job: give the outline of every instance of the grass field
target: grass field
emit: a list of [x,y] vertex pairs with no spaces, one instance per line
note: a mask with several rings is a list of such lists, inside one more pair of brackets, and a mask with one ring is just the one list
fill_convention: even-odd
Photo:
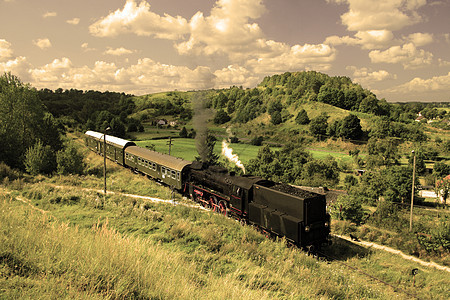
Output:
[[[417,266],[414,262],[406,261],[394,255],[368,249],[337,239],[326,252],[336,257],[335,261],[318,260],[295,248],[287,248],[283,239],[273,240],[267,239],[250,226],[241,226],[238,222],[208,211],[167,203],[154,203],[141,199],[130,198],[119,193],[136,194],[170,199],[170,189],[108,161],[108,189],[117,193],[105,197],[99,190],[103,186],[101,157],[86,150],[88,169],[92,175],[76,176],[32,177],[16,181],[3,180],[0,186],[0,299],[58,299],[62,298],[83,299],[128,298],[153,299],[404,299],[409,297],[404,291],[421,299],[446,299],[450,291],[449,274],[422,266],[414,287],[409,271]],[[343,265],[342,263],[360,268],[366,273],[381,279],[402,290],[392,289]],[[176,194],[176,202],[190,203]]]

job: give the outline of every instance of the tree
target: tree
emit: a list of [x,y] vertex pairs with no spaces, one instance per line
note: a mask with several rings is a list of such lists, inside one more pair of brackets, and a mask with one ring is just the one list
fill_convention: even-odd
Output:
[[32,175],[45,174],[50,174],[56,170],[56,163],[55,156],[54,152],[49,145],[45,145],[39,140],[31,147],[26,151],[25,156],[24,163],[26,171]]
[[186,138],[188,137],[188,133],[186,127],[182,126],[184,127],[180,130],[179,135],[181,138]]
[[306,110],[303,109],[299,111],[295,120],[297,124],[304,125],[309,124],[310,122],[310,120],[306,111]]
[[442,199],[443,203],[446,204],[450,194],[450,175],[443,178],[443,179],[436,182],[436,186],[435,190],[437,195],[439,195]]
[[[380,165],[389,166],[395,164],[397,164],[400,157],[398,153],[398,140],[392,138],[382,139],[370,138],[368,144],[368,153],[373,162],[375,160],[380,162],[375,165]],[[378,160],[375,158],[379,158]]]
[[317,117],[312,119],[309,126],[310,126],[310,132],[319,139],[320,139],[326,135],[327,131],[328,124],[327,121],[329,117],[326,113],[323,113]]
[[271,116],[271,121],[274,125],[278,125],[278,124],[282,123],[283,119],[282,121],[282,116],[280,112],[278,111],[274,111]]
[[44,107],[37,95],[37,92],[28,85],[21,82],[19,78],[9,73],[5,73],[0,78],[0,139],[1,143],[0,150],[0,159],[13,168],[24,168],[23,161],[26,151],[35,144],[40,139],[45,147],[45,143],[52,142],[52,148],[58,148],[58,126],[54,126],[54,120],[49,116],[46,117]]
[[57,172],[62,175],[71,174],[83,174],[84,168],[85,170],[85,165],[83,161],[83,156],[77,149],[73,143],[67,143],[65,148],[59,151],[56,156],[57,166]]
[[364,217],[364,210],[361,201],[356,196],[352,195],[347,195],[343,196],[340,196],[335,203],[334,202],[331,209],[331,213],[333,217],[345,220],[348,220],[357,224],[361,223]]
[[340,136],[345,138],[348,139],[354,140],[358,140],[362,137],[363,133],[359,118],[356,115],[350,114],[343,119],[340,128]]
[[214,121],[215,124],[223,124],[231,120],[230,116],[222,109],[219,109],[216,113],[216,114],[213,121]]

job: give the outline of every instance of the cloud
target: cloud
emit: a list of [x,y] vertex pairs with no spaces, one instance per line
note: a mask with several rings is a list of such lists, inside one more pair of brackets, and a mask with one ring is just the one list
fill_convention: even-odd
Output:
[[150,5],[143,0],[138,6],[134,0],[127,0],[122,10],[119,9],[91,25],[89,28],[90,33],[95,36],[102,37],[112,37],[120,34],[131,33],[141,36],[154,36],[158,38],[171,39],[176,39],[188,32],[187,20],[179,16],[173,17],[166,14],[162,17],[150,11]]
[[429,44],[433,42],[433,35],[428,33],[414,33],[407,36],[406,40],[412,43],[417,47],[420,47]]
[[118,91],[126,91],[127,93],[142,94],[157,92],[164,90],[173,90],[177,89],[182,90],[205,89],[211,88],[215,86],[216,75],[212,73],[208,67],[200,66],[193,69],[183,66],[178,66],[162,64],[147,58],[140,59],[137,63],[126,67],[119,68],[115,64],[102,61],[96,61],[93,67],[86,66],[78,67],[73,66],[72,62],[67,58],[55,59],[50,63],[38,68],[32,68],[29,72],[31,76],[31,82],[35,87],[42,88],[44,87],[53,89],[62,88],[70,88]]
[[[418,92],[416,93],[429,92],[447,92],[450,90],[450,71],[448,74],[440,76],[435,76],[428,79],[424,79],[417,77],[406,83],[390,89],[387,91],[394,93],[413,93]],[[448,99],[448,93],[447,94],[447,101]]]
[[90,51],[94,51],[97,49],[93,48],[89,48],[89,46],[87,42],[86,42],[82,44],[81,47],[83,50],[83,51],[87,52]]
[[3,74],[5,72],[10,72],[15,75],[20,77],[22,81],[29,81],[31,78],[28,70],[31,66],[28,62],[26,58],[27,57],[20,56],[10,60],[4,62],[0,62],[0,74]]
[[42,17],[44,18],[55,17],[57,16],[57,13],[55,12],[48,12],[44,13]]
[[394,36],[392,32],[387,30],[370,30],[366,31],[358,31],[355,35],[355,37],[345,36],[342,37],[334,36],[327,37],[324,43],[331,45],[343,45],[361,46],[362,49],[379,49],[388,46],[392,45],[395,41]]
[[384,70],[373,71],[368,68],[362,67],[364,68],[358,68],[355,66],[350,66],[346,67],[346,69],[353,72],[353,73],[352,77],[354,81],[366,86],[369,86],[374,83],[383,81],[391,79],[397,79],[397,75],[395,74],[390,74],[388,71]]
[[78,25],[80,21],[80,19],[78,18],[72,18],[74,19],[67,20],[66,23],[73,25]]
[[39,39],[33,40],[33,44],[37,46],[38,47],[43,50],[52,46],[50,40],[47,38],[43,39]]
[[107,49],[104,53],[105,54],[111,55],[118,56],[129,54],[136,52],[135,50],[130,50],[122,47],[114,49],[113,49],[110,47],[108,47],[108,51]]
[[296,45],[291,47],[290,50],[274,57],[263,57],[256,59],[249,60],[247,66],[251,67],[255,72],[260,74],[280,72],[293,71],[301,69],[314,69],[320,71],[324,71],[330,69],[331,65],[331,62],[335,60],[336,50],[325,44],[315,45],[306,44],[302,46]]
[[412,69],[422,67],[426,65],[430,65],[432,63],[433,57],[432,53],[426,51],[421,49],[417,49],[413,43],[409,43],[402,46],[394,46],[384,51],[376,50],[370,52],[369,55],[372,63],[387,63],[392,64],[401,63],[405,69]]
[[345,13],[341,16],[341,20],[344,25],[346,25],[348,30],[353,31],[386,30],[392,31],[399,30],[403,28],[420,22],[423,19],[418,15],[417,10],[418,9],[426,4],[426,0],[349,0],[345,1],[341,0],[328,0],[328,2],[334,2],[340,4],[347,3],[349,7],[349,11]]
[[[393,32],[418,23],[424,20],[418,13],[417,10],[426,4],[426,0],[327,0],[328,3],[348,4],[349,10],[341,16],[342,24],[346,26],[348,30],[356,32],[353,37],[349,36],[337,37],[339,36],[331,36],[326,39],[325,43],[332,45],[339,45],[343,44],[348,45],[359,46],[363,49],[380,49],[404,43],[405,41],[395,39]],[[431,42],[429,34],[416,33],[411,35],[406,38],[406,42],[412,42],[417,46],[421,46]]]
[[262,79],[249,70],[241,66],[235,65],[229,65],[228,67],[217,70],[213,73],[216,77],[216,83],[215,88],[226,88],[232,86],[232,85],[249,87],[254,86],[260,82]]
[[64,82],[64,80],[68,75],[68,74],[72,69],[73,65],[69,58],[64,57],[61,59],[54,59],[51,63],[44,66],[40,68],[32,69],[30,71],[31,75],[34,79],[35,83],[37,81],[45,83],[44,85],[49,83],[53,83]]
[[0,39],[0,61],[2,61],[4,60],[12,57],[13,51],[9,42],[4,39]]
[[[258,52],[265,52],[268,50],[281,46],[273,41],[267,41],[263,40],[263,34],[258,24],[250,22],[250,19],[257,19],[265,12],[265,8],[261,0],[218,0],[212,10],[210,15],[205,17],[203,13],[197,12],[191,19],[189,23],[190,31],[190,35],[188,40],[178,44],[177,49],[180,54],[212,55],[219,53],[225,54],[236,60]],[[242,54],[247,53],[247,55]]]

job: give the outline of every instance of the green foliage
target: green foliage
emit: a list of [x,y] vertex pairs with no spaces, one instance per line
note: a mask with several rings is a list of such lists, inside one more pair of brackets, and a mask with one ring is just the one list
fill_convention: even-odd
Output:
[[49,145],[45,145],[39,140],[31,147],[26,151],[24,160],[25,170],[32,175],[45,174],[50,174],[56,170],[56,165],[55,156],[54,152]]
[[439,161],[435,163],[433,169],[433,175],[434,175],[436,179],[441,179],[448,175],[450,175],[450,165],[440,161]]
[[323,113],[317,117],[312,119],[309,125],[309,127],[311,134],[315,136],[319,139],[323,138],[327,133],[328,121],[329,116],[325,113]]
[[181,138],[187,138],[188,136],[188,132],[185,126],[182,126],[184,127],[180,130],[179,135]]
[[223,124],[231,120],[230,116],[222,109],[219,109],[216,113],[215,118],[214,116],[213,122],[216,124]]
[[418,241],[424,248],[428,252],[442,253],[443,252],[450,253],[450,218],[445,216],[440,218],[438,222],[436,222],[435,226],[430,230],[429,234],[418,234],[417,237]]
[[362,138],[363,133],[359,118],[355,115],[354,114],[350,114],[343,119],[340,127],[340,131],[339,135],[344,138],[354,140],[358,140]]
[[342,220],[347,220],[359,224],[362,222],[365,214],[360,199],[352,195],[347,195],[343,196],[339,196],[336,202],[334,202],[331,208],[331,213],[332,217]]
[[295,120],[297,124],[304,125],[309,124],[310,122],[310,120],[306,111],[306,110],[303,109],[299,111]]
[[400,157],[398,149],[398,145],[399,141],[397,139],[389,138],[384,139],[370,138],[367,146],[369,155],[368,161],[368,165],[373,167],[374,166],[390,166],[396,164],[398,164],[398,160]]
[[14,168],[24,169],[23,161],[26,150],[35,145],[39,139],[45,147],[48,143],[53,151],[58,151],[61,144],[59,137],[61,128],[52,116],[46,112],[35,90],[28,85],[21,82],[19,78],[10,73],[6,73],[0,76],[0,139],[2,142],[0,149],[0,158],[8,165]]
[[279,111],[274,111],[271,116],[271,123],[275,125],[277,125],[281,123],[282,123],[283,119],[282,118],[281,112]]
[[262,136],[257,136],[253,138],[252,139],[250,142],[251,145],[260,146],[261,146],[264,139]]
[[56,156],[57,166],[57,172],[62,175],[73,174],[83,174],[85,168],[85,164],[83,161],[83,153],[79,152],[76,146],[72,143],[67,143],[64,148],[58,152]]

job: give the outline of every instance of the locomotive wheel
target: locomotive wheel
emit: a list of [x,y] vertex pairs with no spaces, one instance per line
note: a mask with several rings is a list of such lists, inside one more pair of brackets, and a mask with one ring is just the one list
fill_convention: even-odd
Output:
[[211,196],[208,202],[209,208],[214,212],[216,212],[218,209],[217,201],[216,197],[212,196]]
[[225,202],[224,201],[220,201],[218,207],[218,212],[225,216],[227,216],[227,206]]

